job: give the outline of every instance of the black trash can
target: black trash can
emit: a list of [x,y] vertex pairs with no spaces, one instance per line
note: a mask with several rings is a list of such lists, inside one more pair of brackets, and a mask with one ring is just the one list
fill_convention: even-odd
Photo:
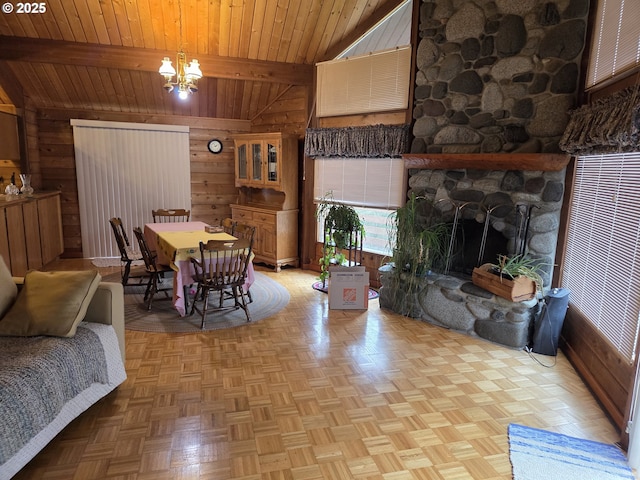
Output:
[[568,306],[569,300],[569,290],[565,288],[554,288],[544,297],[544,301],[540,312],[535,321],[531,352],[552,356],[556,356],[559,338]]

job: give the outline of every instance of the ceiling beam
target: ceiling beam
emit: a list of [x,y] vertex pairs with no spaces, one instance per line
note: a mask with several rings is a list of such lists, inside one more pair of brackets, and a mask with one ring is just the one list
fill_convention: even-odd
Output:
[[[0,60],[99,67],[157,72],[163,57],[167,56],[174,60],[176,53],[158,50],[92,44],[0,35]],[[281,83],[293,85],[312,85],[314,66],[310,65],[265,61],[208,55],[198,55],[197,58],[205,77],[258,81],[273,83]]]
[[5,95],[17,108],[24,108],[24,93],[21,85],[18,79],[9,67],[4,61],[0,61],[0,88],[4,95],[0,95],[3,99]]
[[339,42],[328,49],[322,59],[318,60],[320,62],[334,60],[340,54],[346,50],[359,40],[363,36],[378,23],[382,20],[401,4],[405,1],[403,0],[386,0],[379,8],[374,11],[372,15],[363,22],[357,25],[357,27]]

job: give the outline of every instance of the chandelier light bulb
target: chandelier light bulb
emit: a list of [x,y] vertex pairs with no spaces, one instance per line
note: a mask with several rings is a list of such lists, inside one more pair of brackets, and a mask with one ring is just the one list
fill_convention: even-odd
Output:
[[185,100],[188,98],[189,94],[188,86],[185,84],[180,84],[179,86],[178,97],[183,100]]

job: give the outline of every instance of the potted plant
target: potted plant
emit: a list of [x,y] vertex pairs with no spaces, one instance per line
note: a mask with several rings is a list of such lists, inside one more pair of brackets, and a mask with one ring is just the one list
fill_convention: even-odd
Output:
[[[416,292],[421,284],[420,277],[428,274],[432,269],[439,270],[444,262],[451,232],[451,225],[433,220],[431,213],[432,204],[426,198],[411,194],[405,205],[399,208],[390,216],[387,229],[392,253],[390,276],[391,274],[390,294],[384,296],[390,299],[390,308],[397,313],[412,316],[411,309],[412,302],[411,298]],[[387,300],[381,300],[384,304]]]
[[397,209],[391,216],[388,230],[390,242],[392,249],[392,260],[398,272],[406,272],[414,276],[424,274],[444,260],[451,228],[448,224],[440,222],[430,223],[430,215],[424,215],[424,202],[428,203],[424,197],[417,197],[412,193],[405,205]]
[[529,300],[542,293],[543,285],[543,280],[540,274],[543,264],[529,257],[522,255],[507,256],[500,254],[497,259],[497,263],[488,263],[474,269],[472,275],[472,282],[476,285],[497,295],[515,302]]
[[324,283],[329,275],[329,266],[334,265],[341,265],[347,263],[347,256],[343,251],[355,248],[361,248],[361,242],[365,232],[363,223],[355,209],[351,206],[334,201],[332,192],[328,192],[317,205],[316,212],[316,217],[323,220],[324,229],[323,236],[324,243],[323,254],[319,262],[321,267],[320,280]]

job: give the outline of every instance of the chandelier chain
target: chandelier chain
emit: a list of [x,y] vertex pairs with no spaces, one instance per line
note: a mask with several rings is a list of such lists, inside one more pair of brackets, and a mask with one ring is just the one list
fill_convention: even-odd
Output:
[[[178,0],[179,26],[179,49],[176,60],[176,68],[173,67],[170,57],[164,57],[159,72],[165,79],[165,83],[163,87],[168,93],[173,91],[177,85],[178,96],[182,99],[186,99],[189,95],[198,91],[197,81],[203,76],[198,60],[194,58],[191,62],[187,62],[186,55],[183,49],[183,32],[182,1]],[[174,76],[177,78],[174,82]]]

